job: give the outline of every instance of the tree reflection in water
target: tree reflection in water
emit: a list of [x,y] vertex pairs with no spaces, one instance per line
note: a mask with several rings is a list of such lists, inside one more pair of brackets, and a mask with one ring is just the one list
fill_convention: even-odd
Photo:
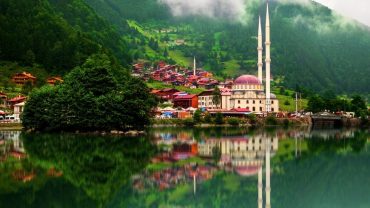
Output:
[[154,154],[156,149],[148,139],[144,138],[129,138],[100,136],[63,134],[59,135],[51,134],[24,134],[23,138],[26,150],[30,158],[48,166],[52,166],[63,172],[64,178],[70,182],[75,186],[84,190],[88,196],[95,200],[98,204],[103,205],[123,186],[128,182],[131,176],[146,167],[150,159]]

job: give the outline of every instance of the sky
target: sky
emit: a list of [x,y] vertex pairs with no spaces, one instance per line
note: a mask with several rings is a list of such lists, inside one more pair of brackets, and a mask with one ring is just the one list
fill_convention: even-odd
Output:
[[315,1],[320,3],[338,12],[338,13],[356,20],[360,22],[369,26],[370,26],[370,0],[315,0]]

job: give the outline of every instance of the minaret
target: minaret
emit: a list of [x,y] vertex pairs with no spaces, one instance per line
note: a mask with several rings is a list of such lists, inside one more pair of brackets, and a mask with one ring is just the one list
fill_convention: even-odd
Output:
[[196,76],[196,60],[194,55],[193,69],[193,75]]
[[265,187],[266,195],[266,201],[265,208],[271,208],[270,196],[271,192],[270,179],[270,152],[271,148],[270,139],[268,136],[266,139],[266,156],[265,160],[266,166],[266,189]]
[[259,19],[258,34],[258,48],[257,46],[258,54],[258,78],[262,84],[263,78],[262,71],[263,63],[262,56],[263,51],[262,40],[262,34],[261,23],[261,19],[259,15]]
[[266,107],[266,112],[271,112],[271,108],[270,85],[270,65],[271,61],[270,54],[270,44],[271,46],[270,37],[270,27],[269,8],[268,4],[267,2],[266,17],[266,25],[265,32],[266,38],[265,42],[266,50],[266,60],[265,58],[266,66]]
[[261,164],[261,166],[258,172],[258,208],[263,208],[263,184],[262,180],[263,176],[262,170],[263,168],[263,164]]

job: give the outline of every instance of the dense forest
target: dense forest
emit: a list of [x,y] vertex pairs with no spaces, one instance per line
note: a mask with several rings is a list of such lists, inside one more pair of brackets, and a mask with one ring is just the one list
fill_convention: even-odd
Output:
[[15,1],[7,0],[1,0],[0,15],[0,60],[14,61],[26,66],[31,66],[38,64],[45,68],[47,72],[57,74],[64,74],[85,61],[88,56],[95,53],[103,51],[110,54],[111,58],[117,60],[122,64],[127,65],[130,61],[129,56],[125,52],[125,47],[124,42],[120,37],[113,26],[96,15],[94,11],[82,1],[75,0],[67,1],[27,0],[19,0]]
[[[1,0],[0,17],[0,61],[16,62],[21,66],[27,66],[39,69],[43,68],[46,74],[64,75],[73,68],[80,65],[92,54],[104,51],[111,59],[127,68],[135,60],[145,60],[151,62],[162,60],[190,67],[193,55],[197,57],[198,66],[214,72],[219,77],[233,77],[247,73],[256,73],[256,62],[257,56],[256,43],[258,13],[265,14],[264,5],[252,4],[248,7],[248,20],[235,22],[218,18],[214,19],[201,16],[193,16],[173,17],[167,5],[154,0],[21,0],[14,1]],[[272,48],[272,74],[279,83],[289,88],[294,88],[298,85],[317,91],[330,89],[339,94],[355,93],[368,94],[369,90],[370,64],[365,56],[359,54],[370,54],[370,29],[354,21],[346,19],[317,3],[295,4],[271,1]],[[0,73],[4,76],[11,74],[8,70],[15,70],[6,63],[7,72],[2,66]],[[264,24],[264,14],[262,20]]]

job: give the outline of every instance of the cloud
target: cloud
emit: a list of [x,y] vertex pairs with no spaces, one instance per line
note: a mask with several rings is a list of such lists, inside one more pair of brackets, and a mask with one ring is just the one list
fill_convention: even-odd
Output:
[[248,2],[256,1],[254,0],[209,0],[157,0],[161,3],[165,4],[169,6],[173,15],[176,16],[185,16],[198,15],[218,19],[225,19],[233,21],[238,21],[242,22],[248,18],[247,12]]

